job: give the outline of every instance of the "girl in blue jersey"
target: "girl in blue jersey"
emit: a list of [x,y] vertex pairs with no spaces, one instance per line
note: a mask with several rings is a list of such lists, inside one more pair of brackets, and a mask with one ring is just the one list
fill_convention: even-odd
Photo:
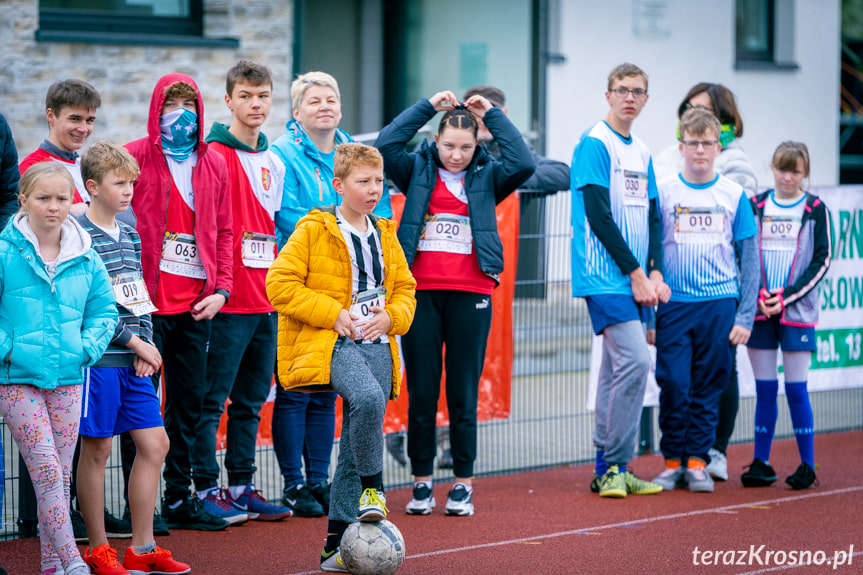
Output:
[[749,487],[771,485],[777,478],[769,458],[777,417],[778,374],[777,369],[777,349],[782,348],[785,390],[801,462],[795,473],[785,479],[793,489],[806,489],[816,482],[814,467],[814,432],[812,411],[806,387],[811,355],[816,349],[815,330],[819,312],[817,283],[824,277],[831,261],[830,214],[824,202],[804,189],[803,183],[810,173],[809,153],[805,143],[783,142],[775,151],[771,165],[775,178],[775,188],[754,197],[761,238],[761,281],[755,325],[747,346],[756,381],[756,393],[754,460],[742,477],[743,485]]

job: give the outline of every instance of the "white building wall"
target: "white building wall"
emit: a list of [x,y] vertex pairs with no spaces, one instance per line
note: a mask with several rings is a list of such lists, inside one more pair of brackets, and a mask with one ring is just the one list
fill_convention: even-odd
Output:
[[[793,30],[776,30],[790,39],[789,56],[797,69],[735,70],[735,3],[730,0],[719,2],[708,0],[652,0],[652,5],[664,5],[664,18],[658,19],[665,35],[638,35],[634,29],[636,10],[647,0],[559,0],[560,18],[550,24],[559,27],[559,45],[550,48],[566,57],[566,62],[548,66],[548,107],[547,150],[550,157],[568,162],[582,132],[607,114],[608,108],[604,95],[609,70],[626,60],[643,68],[649,74],[649,101],[632,129],[656,154],[675,142],[676,110],[691,86],[701,81],[722,83],[734,92],[744,121],[744,135],[740,141],[755,167],[760,187],[772,186],[773,178],[769,168],[772,152],[781,141],[792,139],[808,144],[812,163],[811,185],[837,185],[840,164],[838,152],[841,0],[777,0],[777,10],[793,10]],[[569,214],[569,194],[559,194],[547,210],[560,223],[562,212]],[[549,253],[550,274],[569,273],[558,265],[569,258]],[[549,220],[550,232],[558,231]]]

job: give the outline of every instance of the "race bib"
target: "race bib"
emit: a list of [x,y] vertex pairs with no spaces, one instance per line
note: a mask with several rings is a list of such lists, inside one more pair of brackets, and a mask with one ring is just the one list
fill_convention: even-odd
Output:
[[139,275],[132,273],[125,273],[111,278],[115,298],[118,304],[124,307],[136,316],[140,316],[157,311],[157,308],[151,302],[145,282]]
[[678,244],[717,244],[723,242],[725,235],[725,209],[720,206],[709,208],[685,207],[677,206],[675,216],[674,239]]
[[451,214],[438,213],[426,215],[425,224],[418,245],[418,251],[445,252],[467,255],[472,253],[472,234],[469,216],[462,216]]
[[195,236],[187,234],[166,232],[163,243],[159,270],[164,272],[196,279],[206,279],[206,275],[196,243]]
[[797,247],[798,236],[801,228],[801,219],[794,217],[770,216],[765,216],[762,221],[761,238],[763,250],[778,251],[796,251]]
[[269,268],[275,260],[276,252],[276,240],[275,236],[250,232],[243,232],[242,241],[242,259],[244,266],[252,268]]
[[646,173],[624,170],[624,204],[630,206],[635,206],[646,207],[649,205],[648,198],[648,178]]
[[364,332],[364,327],[376,314],[370,310],[373,307],[385,308],[386,287],[379,287],[374,289],[368,290],[355,294],[352,298],[350,313],[358,317],[353,323],[356,329],[358,339],[362,339]]

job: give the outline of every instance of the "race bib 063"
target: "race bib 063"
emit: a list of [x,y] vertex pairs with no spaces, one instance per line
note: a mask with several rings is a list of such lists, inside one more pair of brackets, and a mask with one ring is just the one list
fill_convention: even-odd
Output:
[[159,271],[196,279],[206,279],[206,275],[196,243],[195,236],[187,234],[166,232],[163,243]]

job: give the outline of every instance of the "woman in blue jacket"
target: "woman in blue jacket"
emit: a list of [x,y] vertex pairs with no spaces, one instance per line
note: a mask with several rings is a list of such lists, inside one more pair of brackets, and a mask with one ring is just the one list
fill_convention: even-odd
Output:
[[90,236],[68,214],[75,188],[73,180],[64,167],[53,161],[32,166],[22,178],[20,184],[22,209],[0,235],[0,356],[5,377],[0,376],[0,411],[26,463],[37,496],[42,573],[90,574],[76,547],[69,514],[69,487],[71,463],[78,435],[83,385],[87,368],[100,359],[113,335],[117,319],[116,303],[108,275],[100,258],[91,248]]
[[[410,107],[382,130],[376,143],[383,156],[386,173],[407,198],[397,234],[417,283],[415,321],[402,340],[409,395],[408,450],[414,477],[413,496],[406,509],[409,514],[428,515],[435,505],[431,479],[436,451],[435,425],[442,370],[442,349],[446,343],[446,394],[450,420],[451,450],[455,482],[449,493],[445,510],[448,515],[465,516],[474,514],[472,479],[477,440],[477,395],[492,315],[491,296],[503,267],[503,248],[498,234],[495,207],[533,173],[534,165],[529,148],[504,113],[481,95],[470,96],[462,106],[451,91],[443,91]],[[418,151],[408,154],[404,146],[428,120],[440,111],[444,112],[434,143],[424,143]],[[477,118],[481,119],[500,146],[501,160],[495,159],[477,139]]]

